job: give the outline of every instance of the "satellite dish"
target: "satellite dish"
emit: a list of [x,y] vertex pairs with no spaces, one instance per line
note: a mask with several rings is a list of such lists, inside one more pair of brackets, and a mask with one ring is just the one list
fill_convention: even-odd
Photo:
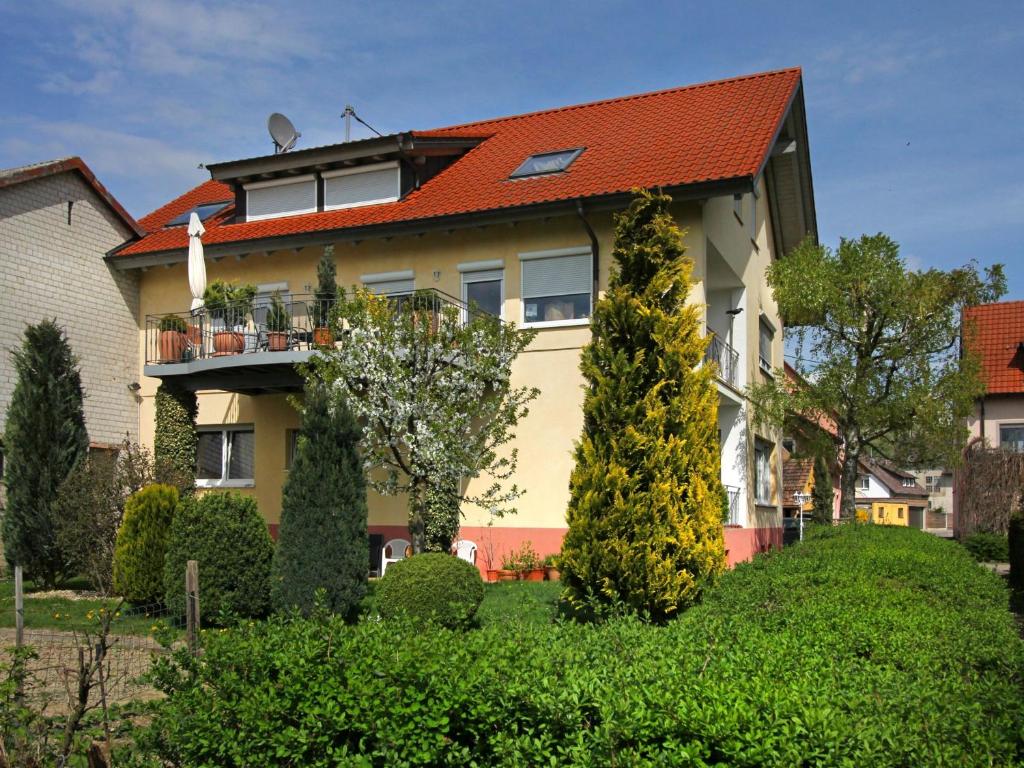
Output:
[[301,135],[294,127],[292,123],[285,115],[275,112],[270,115],[268,119],[268,130],[274,142],[275,148],[275,154],[289,151],[295,144],[297,140]]

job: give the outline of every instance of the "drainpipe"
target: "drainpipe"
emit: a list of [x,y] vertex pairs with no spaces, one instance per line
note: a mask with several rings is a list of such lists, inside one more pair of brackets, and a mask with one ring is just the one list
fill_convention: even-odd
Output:
[[599,292],[599,243],[594,230],[585,216],[583,202],[579,198],[576,202],[576,208],[577,214],[591,242],[592,256],[592,311],[598,300]]

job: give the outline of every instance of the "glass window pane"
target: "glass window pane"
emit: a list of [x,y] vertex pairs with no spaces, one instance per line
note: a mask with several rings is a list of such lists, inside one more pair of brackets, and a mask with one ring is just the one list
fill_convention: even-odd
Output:
[[501,280],[487,280],[489,281],[466,282],[466,300],[471,308],[476,308],[497,317],[501,316]]
[[218,480],[222,479],[223,436],[221,431],[215,432],[202,432],[198,433],[197,457],[197,479],[209,479]]
[[528,323],[535,322],[544,322],[564,320],[585,319],[590,316],[590,293],[559,296],[553,296],[529,299],[524,299],[524,321]]
[[231,444],[228,479],[237,480],[241,479],[250,480],[254,478],[254,433],[250,431],[235,431],[229,433]]
[[582,151],[582,149],[567,150],[533,155],[527,158],[510,176],[514,177],[536,175],[560,172],[568,168],[571,164]]
[[1014,426],[1010,427],[1000,427],[1000,447],[1004,449],[1019,452],[1024,452],[1024,426]]
[[759,337],[759,355],[762,360],[768,363],[772,361],[771,347],[774,333],[763,323],[761,323]]

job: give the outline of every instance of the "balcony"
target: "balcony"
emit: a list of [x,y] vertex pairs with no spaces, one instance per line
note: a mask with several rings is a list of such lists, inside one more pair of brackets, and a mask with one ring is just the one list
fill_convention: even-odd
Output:
[[705,352],[705,362],[715,364],[717,375],[723,382],[733,387],[738,387],[739,362],[740,354],[718,334],[709,330],[710,340]]
[[[304,381],[294,366],[310,359],[318,347],[343,344],[346,338],[334,338],[327,322],[333,302],[318,301],[313,295],[290,295],[282,296],[284,312],[273,312],[269,299],[257,299],[254,307],[229,306],[213,310],[207,308],[146,317],[144,375],[172,382],[192,391],[216,389],[246,394],[300,391]],[[459,323],[486,314],[438,291],[424,290],[390,297],[396,313],[413,312],[420,316],[426,313],[433,328],[452,318],[451,307]]]

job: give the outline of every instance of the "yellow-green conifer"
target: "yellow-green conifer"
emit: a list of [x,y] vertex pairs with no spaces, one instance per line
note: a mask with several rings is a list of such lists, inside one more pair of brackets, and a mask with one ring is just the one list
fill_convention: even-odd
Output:
[[704,585],[725,568],[721,507],[720,459],[717,435],[717,395],[711,367],[701,365],[707,341],[701,334],[700,306],[686,303],[692,284],[692,261],[685,256],[682,234],[668,211],[671,198],[640,191],[628,209],[618,216],[612,268],[607,296],[596,304],[592,320],[592,340],[583,351],[581,367],[586,380],[583,435],[576,449],[576,465],[570,480],[569,529],[563,545],[561,565],[566,598],[582,614],[593,602],[621,603],[658,621],[672,616],[695,601]]

